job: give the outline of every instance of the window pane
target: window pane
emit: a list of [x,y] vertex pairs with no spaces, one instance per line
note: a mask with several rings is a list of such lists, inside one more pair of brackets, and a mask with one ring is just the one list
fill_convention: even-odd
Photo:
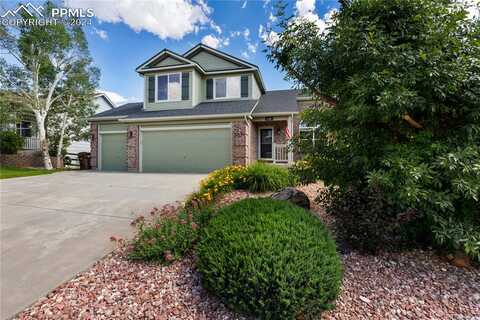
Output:
[[168,80],[168,76],[166,75],[164,76],[158,76],[157,81],[157,100],[167,100],[168,98],[168,86],[167,88]]
[[227,96],[230,98],[240,98],[240,77],[228,77],[227,80]]
[[216,79],[215,82],[215,97],[218,98],[225,98],[226,96],[226,78],[222,78],[220,79]]
[[169,75],[168,94],[169,100],[180,100],[181,98],[180,74],[181,73],[174,73],[176,74],[171,74]]
[[260,129],[260,158],[267,159],[271,159],[273,154],[273,145],[272,147],[273,141],[273,134],[272,129]]

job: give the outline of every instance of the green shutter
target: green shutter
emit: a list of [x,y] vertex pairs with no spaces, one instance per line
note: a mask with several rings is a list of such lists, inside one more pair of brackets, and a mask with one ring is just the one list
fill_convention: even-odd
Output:
[[155,102],[155,77],[153,76],[149,76],[148,79],[148,102],[152,103]]
[[245,76],[241,76],[241,96],[242,98],[250,96],[249,95],[248,89],[249,85],[249,76],[247,75],[243,75]]
[[190,73],[188,72],[183,72],[182,75],[182,100],[189,100],[189,77]]
[[207,79],[206,82],[206,99],[213,99],[213,79]]

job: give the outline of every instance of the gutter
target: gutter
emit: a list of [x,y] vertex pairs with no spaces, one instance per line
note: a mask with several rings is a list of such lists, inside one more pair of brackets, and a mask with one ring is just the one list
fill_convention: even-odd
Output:
[[182,116],[159,117],[134,118],[120,119],[119,118],[119,122],[127,122],[125,123],[134,122],[160,122],[165,121],[184,120],[207,119],[214,119],[235,118],[249,116],[249,113],[238,113],[234,114],[230,114],[208,115],[204,115]]
[[105,121],[115,120],[119,120],[128,117],[126,116],[104,116],[102,117],[92,117],[87,119],[88,122]]

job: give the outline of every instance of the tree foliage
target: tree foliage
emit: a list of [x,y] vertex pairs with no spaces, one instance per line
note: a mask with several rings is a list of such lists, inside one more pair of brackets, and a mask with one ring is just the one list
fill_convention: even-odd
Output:
[[327,105],[323,103],[304,112],[303,120],[308,126],[317,127],[315,147],[301,142],[300,147],[315,177],[346,191],[350,188],[378,188],[400,213],[413,208],[420,211],[430,222],[431,230],[437,242],[456,248],[462,248],[478,258],[480,254],[480,204],[480,23],[478,18],[470,18],[465,3],[451,0],[346,0],[325,31],[320,31],[315,24],[299,19],[282,20],[278,41],[269,47],[269,58],[299,86],[307,89],[321,101],[334,102]]

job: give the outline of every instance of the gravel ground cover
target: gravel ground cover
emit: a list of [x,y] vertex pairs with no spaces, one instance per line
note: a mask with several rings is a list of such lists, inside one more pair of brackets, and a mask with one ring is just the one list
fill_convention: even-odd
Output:
[[[88,270],[77,275],[71,280],[61,285],[18,315],[18,319],[200,319],[247,319],[230,311],[201,287],[199,276],[195,269],[195,258],[193,254],[168,266],[127,261],[125,257],[128,246],[121,240],[118,249],[95,264]],[[413,250],[401,253],[385,253],[374,256],[365,256],[350,252],[342,255],[345,271],[342,291],[334,309],[323,314],[321,319],[480,319],[480,271],[476,268],[463,269],[451,265],[430,251]],[[223,197],[216,205],[233,202],[247,197],[256,196],[244,191],[235,191]],[[323,209],[313,203],[312,209],[330,227],[333,219],[324,213]],[[312,200],[321,184],[301,187]]]

